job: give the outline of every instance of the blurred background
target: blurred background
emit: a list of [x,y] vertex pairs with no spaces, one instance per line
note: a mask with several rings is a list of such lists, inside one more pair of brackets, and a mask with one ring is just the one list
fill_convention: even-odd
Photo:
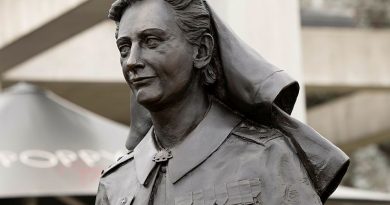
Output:
[[[125,151],[124,142],[128,134],[130,94],[122,76],[114,35],[115,24],[106,18],[112,0],[0,0],[0,204],[63,204],[74,205],[93,204],[100,171]],[[248,43],[273,64],[288,71],[301,84],[301,91],[293,116],[308,123],[324,136],[337,145],[351,157],[351,165],[340,187],[327,204],[333,205],[360,204],[390,204],[390,109],[390,0],[208,0],[218,13],[244,41]]]

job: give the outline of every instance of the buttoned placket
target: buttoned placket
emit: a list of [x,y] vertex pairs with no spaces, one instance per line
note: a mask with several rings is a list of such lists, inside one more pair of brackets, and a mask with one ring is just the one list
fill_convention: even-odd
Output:
[[161,204],[166,204],[167,193],[166,192],[166,175],[167,167],[169,159],[173,157],[170,150],[168,149],[163,148],[161,144],[158,140],[153,130],[152,134],[155,143],[159,149],[159,151],[157,152],[153,158],[153,161],[157,163],[158,167],[156,171],[157,176],[156,177],[154,182],[153,183],[150,200],[148,205]]
[[153,187],[151,193],[150,202],[149,200],[149,205],[160,204],[166,204],[167,193],[166,192],[166,171],[167,163],[166,161],[164,162],[160,162],[158,167],[156,179],[154,180]]

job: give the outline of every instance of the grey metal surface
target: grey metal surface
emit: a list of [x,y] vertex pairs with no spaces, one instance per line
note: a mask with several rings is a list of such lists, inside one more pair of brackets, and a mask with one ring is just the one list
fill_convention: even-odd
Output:
[[337,204],[370,204],[376,204],[374,205],[383,204],[390,204],[390,195],[389,193],[385,193],[369,191],[352,188],[340,186],[330,198],[328,203],[326,203],[330,205]]
[[353,18],[345,15],[338,15],[323,11],[308,9],[301,9],[300,14],[301,12],[301,22],[302,26],[306,26],[327,27],[355,27],[358,25],[357,24]]

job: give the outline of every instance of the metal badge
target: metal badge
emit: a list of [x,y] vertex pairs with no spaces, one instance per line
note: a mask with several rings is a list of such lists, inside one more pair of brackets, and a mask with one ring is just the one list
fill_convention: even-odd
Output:
[[167,161],[173,157],[170,150],[164,149],[161,150],[157,153],[154,155],[153,160],[155,162],[163,162]]

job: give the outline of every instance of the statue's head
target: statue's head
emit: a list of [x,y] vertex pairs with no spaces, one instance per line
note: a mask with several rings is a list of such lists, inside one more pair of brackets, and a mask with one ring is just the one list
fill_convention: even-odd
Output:
[[203,0],[117,0],[112,6],[109,12],[109,17],[117,23],[116,39],[124,75],[126,80],[132,89],[137,101],[149,109],[153,109],[154,105],[167,103],[184,95],[189,86],[197,86],[201,88],[214,86],[220,75],[217,55],[209,13]]
[[[269,63],[236,36],[207,4],[205,0],[116,0],[110,9],[109,17],[117,22],[117,29],[116,36],[121,53],[121,59],[124,75],[137,97],[137,101],[133,96],[131,106],[131,131],[126,145],[128,149],[133,149],[149,130],[152,125],[150,113],[150,105],[147,111],[144,106],[150,102],[157,101],[185,89],[184,85],[199,84],[221,101],[236,111],[255,121],[262,122],[270,122],[273,105],[277,105],[287,113],[291,113],[299,90],[298,83],[281,70]],[[162,26],[162,30],[176,37],[169,45],[164,38],[156,38],[151,35],[136,35],[139,30],[157,26]],[[137,91],[131,84],[130,79],[138,76],[147,77],[150,73],[153,78],[155,73],[162,77],[158,81],[152,78],[139,79]],[[181,80],[173,75],[181,76]],[[140,88],[144,84],[149,86]],[[177,83],[178,87],[172,86]]]

